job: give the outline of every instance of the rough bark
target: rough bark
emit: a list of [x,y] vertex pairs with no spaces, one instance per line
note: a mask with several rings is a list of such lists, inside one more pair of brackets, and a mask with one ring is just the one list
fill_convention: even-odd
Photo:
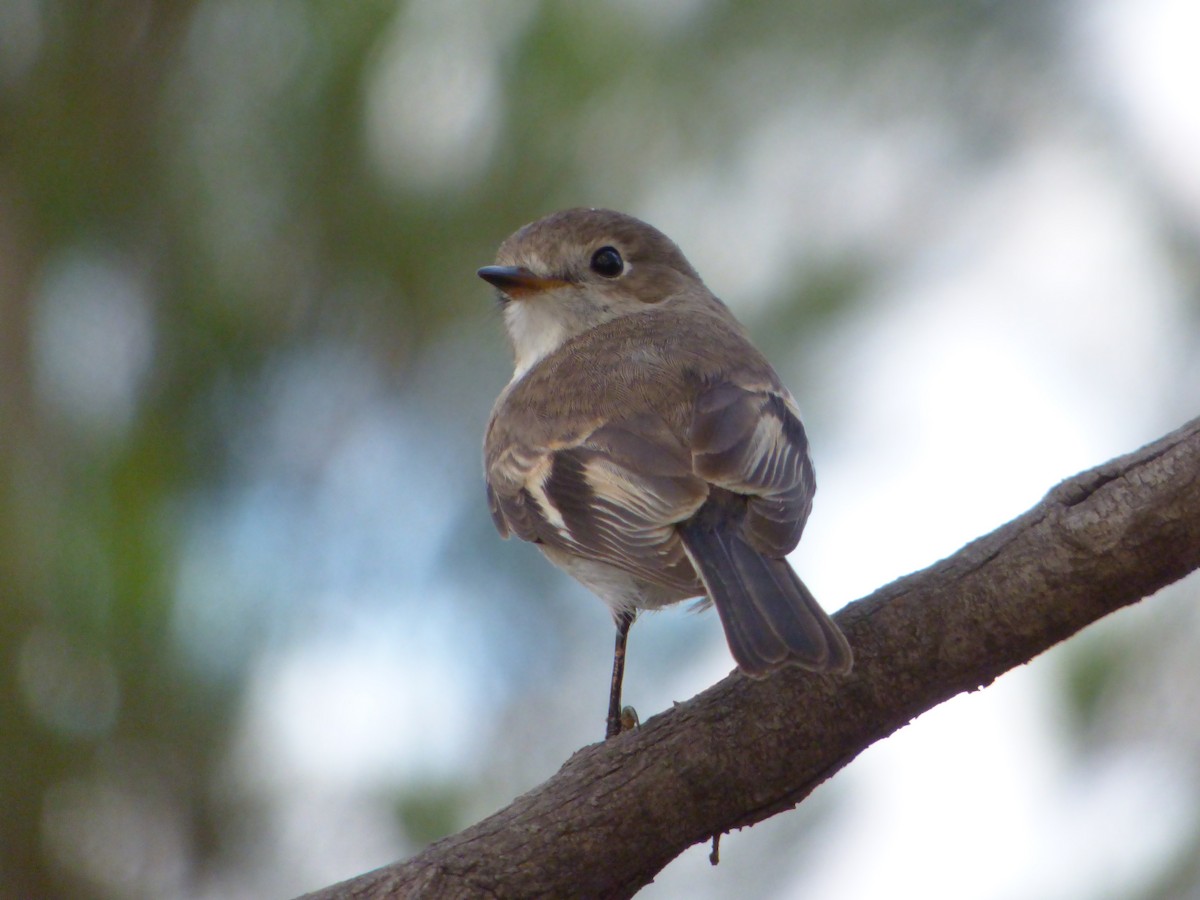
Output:
[[577,751],[554,777],[490,817],[415,856],[312,894],[307,898],[462,897],[627,897],[652,880],[666,864],[692,844],[790,809],[871,744],[957,693],[976,690],[1093,622],[1160,589],[1200,566],[1200,424],[1199,418],[1152,444],[1061,483],[1032,510],[927,569],[901,579],[844,609],[836,618],[855,650],[855,670],[846,677],[821,677],[793,669],[756,682],[735,673],[691,700],[648,720],[639,731]]

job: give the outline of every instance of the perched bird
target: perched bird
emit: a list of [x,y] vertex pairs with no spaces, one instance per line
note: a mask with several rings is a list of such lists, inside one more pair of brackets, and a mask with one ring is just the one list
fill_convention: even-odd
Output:
[[784,559],[799,543],[816,487],[805,432],[793,397],[724,304],[711,293],[675,244],[655,228],[631,216],[609,210],[579,208],[558,212],[523,227],[501,244],[496,263],[477,272],[496,288],[515,357],[514,375],[495,403],[485,436],[484,455],[489,506],[498,532],[534,542],[546,557],[597,594],[613,612],[617,632],[606,736],[621,732],[620,698],[627,634],[636,612],[699,596],[716,606],[733,657],[742,672],[757,677],[789,664],[818,671],[847,672],[853,659],[845,638]]

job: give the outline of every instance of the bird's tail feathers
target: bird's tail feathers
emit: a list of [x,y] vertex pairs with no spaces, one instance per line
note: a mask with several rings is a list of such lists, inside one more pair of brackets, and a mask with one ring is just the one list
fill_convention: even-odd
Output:
[[758,678],[781,666],[791,664],[817,671],[848,673],[852,665],[852,652],[844,636],[785,560],[767,557],[755,550],[735,529],[716,529],[692,522],[679,527],[683,543],[720,616],[730,650],[742,672]]

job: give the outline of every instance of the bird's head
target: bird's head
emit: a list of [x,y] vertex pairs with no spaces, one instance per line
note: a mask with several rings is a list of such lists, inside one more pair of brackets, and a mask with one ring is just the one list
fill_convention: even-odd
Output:
[[579,208],[558,212],[520,228],[501,245],[495,265],[479,268],[478,275],[496,287],[516,359],[517,377],[568,340],[600,324],[693,293],[689,288],[703,287],[700,278],[676,245],[660,231],[634,217],[609,210]]

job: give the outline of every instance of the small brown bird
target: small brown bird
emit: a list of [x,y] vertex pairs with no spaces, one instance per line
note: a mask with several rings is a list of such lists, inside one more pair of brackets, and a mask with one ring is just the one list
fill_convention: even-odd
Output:
[[496,287],[515,357],[515,375],[496,401],[486,432],[484,452],[489,506],[498,531],[536,543],[545,556],[593,591],[612,609],[617,632],[606,736],[621,732],[620,698],[627,633],[637,612],[700,596],[717,607],[731,653],[742,671],[757,678],[789,663],[817,671],[848,672],[853,658],[845,638],[784,559],[797,545],[811,509],[816,480],[796,402],[725,305],[709,291],[675,244],[655,228],[631,216],[608,210],[579,208],[556,213],[517,230],[499,249],[496,265],[480,268],[478,275]]

